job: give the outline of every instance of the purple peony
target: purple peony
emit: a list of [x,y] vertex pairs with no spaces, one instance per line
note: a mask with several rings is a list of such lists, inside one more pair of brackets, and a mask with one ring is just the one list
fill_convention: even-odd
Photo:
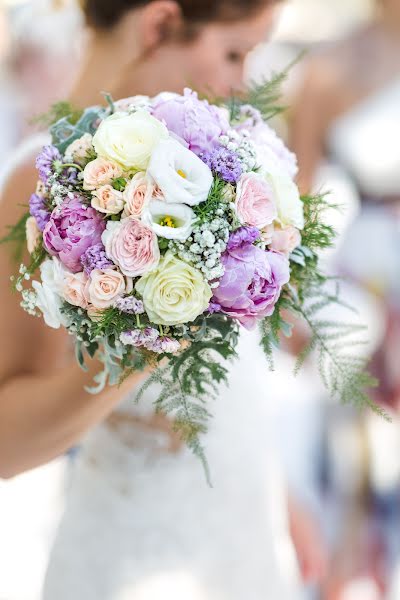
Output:
[[43,231],[44,246],[51,255],[57,256],[66,267],[73,272],[80,272],[82,269],[81,258],[88,248],[101,243],[101,237],[106,225],[101,214],[90,207],[83,205],[79,197],[74,197],[52,212],[50,220]]
[[219,178],[228,183],[237,183],[243,172],[243,166],[237,154],[223,147],[217,147],[210,153],[205,153],[202,157],[202,159],[207,165]]
[[32,194],[30,198],[29,203],[30,212],[31,216],[35,217],[38,228],[43,231],[47,223],[49,222],[51,214],[49,210],[46,207],[45,203],[45,199],[41,196],[37,194]]
[[89,247],[82,255],[80,260],[86,274],[89,276],[93,269],[98,269],[103,270],[114,266],[113,262],[109,260],[106,254],[104,246],[102,242],[101,242]]
[[54,162],[58,161],[61,162],[62,158],[60,153],[56,147],[52,145],[48,145],[43,148],[41,152],[38,156],[36,160],[36,167],[39,172],[39,176],[41,180],[44,184],[47,184],[48,180],[54,169],[53,168]]
[[234,244],[221,257],[225,272],[218,286],[215,290],[212,302],[220,305],[222,312],[237,320],[248,329],[252,329],[258,321],[272,314],[281,292],[282,286],[288,282],[290,277],[288,259],[282,254],[264,250],[250,243],[238,245]]
[[199,100],[196,92],[186,88],[183,96],[172,94],[160,94],[155,100],[153,114],[157,119],[164,121],[169,130],[184,140],[192,151],[199,156],[205,153],[211,153],[213,149],[219,145],[218,141],[220,136],[230,128],[229,123],[223,111],[219,108],[210,104],[205,100]]
[[257,240],[261,239],[261,233],[256,227],[244,226],[238,229],[231,234],[228,241],[227,247],[228,251],[235,250],[244,246],[253,244]]

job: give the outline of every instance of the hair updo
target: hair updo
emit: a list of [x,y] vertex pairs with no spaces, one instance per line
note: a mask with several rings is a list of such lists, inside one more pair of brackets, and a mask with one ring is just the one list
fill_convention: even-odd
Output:
[[[204,23],[216,21],[234,21],[249,15],[251,15],[269,4],[273,4],[276,0],[176,0],[180,7],[185,20],[190,23]],[[87,24],[92,27],[100,29],[110,29],[120,21],[129,10],[142,7],[153,0],[79,0],[86,19]]]

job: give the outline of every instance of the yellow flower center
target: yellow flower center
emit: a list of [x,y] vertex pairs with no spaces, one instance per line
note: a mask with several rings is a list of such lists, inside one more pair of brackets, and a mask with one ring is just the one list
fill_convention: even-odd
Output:
[[188,178],[187,177],[186,173],[183,170],[179,169],[177,171],[178,175],[182,177],[184,179]]
[[172,217],[167,215],[168,216],[165,216],[161,219],[159,224],[162,226],[173,228],[176,228],[176,224]]

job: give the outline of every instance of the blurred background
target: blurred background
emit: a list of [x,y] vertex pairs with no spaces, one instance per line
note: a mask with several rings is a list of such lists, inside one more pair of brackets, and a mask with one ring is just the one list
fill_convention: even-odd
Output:
[[[299,157],[302,189],[329,190],[344,211],[330,217],[340,233],[336,249],[324,258],[327,268],[346,276],[346,293],[369,327],[373,371],[381,381],[374,398],[392,415],[391,424],[374,414],[331,405],[319,385],[315,366],[311,361],[297,380],[286,376],[294,363],[289,354],[279,353],[275,372],[271,376],[271,388],[280,391],[270,404],[277,446],[291,490],[309,514],[292,531],[293,537],[313,539],[315,526],[320,530],[325,548],[315,543],[314,550],[328,555],[328,572],[317,585],[304,584],[304,600],[400,600],[400,429],[397,416],[400,400],[400,168],[399,158],[400,108],[400,0],[388,0],[392,12],[376,21],[377,2],[368,0],[286,0],[272,38],[254,50],[248,58],[247,79],[260,81],[285,67],[305,51],[300,61],[292,68],[283,89],[284,101],[290,108],[273,123]],[[53,1],[0,0],[0,166],[20,141],[36,129],[31,119],[68,93],[85,39],[80,14],[73,0]],[[38,600],[51,542],[63,509],[64,492],[68,485],[70,457],[62,457],[49,465],[0,484],[0,600]],[[299,552],[300,569],[307,569]]]

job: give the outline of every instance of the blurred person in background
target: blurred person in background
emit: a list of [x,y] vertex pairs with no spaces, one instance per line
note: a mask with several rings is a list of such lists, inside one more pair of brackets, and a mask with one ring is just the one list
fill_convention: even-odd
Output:
[[[400,0],[378,0],[376,8],[376,18],[345,39],[323,48],[309,59],[293,119],[293,150],[298,153],[302,191],[308,192],[313,186],[318,165],[326,157],[343,167],[359,191],[361,210],[348,230],[335,258],[340,271],[368,295],[379,308],[379,315],[371,314],[372,329],[376,320],[383,319],[383,334],[373,360],[373,371],[380,381],[374,399],[394,412],[398,410],[400,398],[400,154],[397,149],[400,130]],[[330,579],[327,584],[324,598],[331,600],[378,600],[385,597],[392,567],[400,554],[398,530],[400,519],[399,427],[396,416],[395,423],[389,425],[374,415],[353,416],[352,425],[344,422],[333,428],[328,436],[328,444],[332,449],[333,477],[338,485],[340,526],[335,542],[335,550]],[[343,452],[346,446],[354,468],[353,474],[343,466]]]
[[[265,597],[294,600],[299,590],[295,582],[286,580],[275,543],[289,570],[291,551],[285,532],[285,499],[275,468],[270,464],[267,419],[268,382],[263,356],[244,335],[240,362],[233,367],[231,391],[222,393],[206,446],[217,484],[215,491],[207,488],[196,459],[176,442],[168,419],[153,417],[152,395],[137,409],[130,400],[109,415],[141,376],[129,380],[121,389],[108,390],[93,399],[82,388],[94,371],[85,375],[72,363],[64,337],[21,315],[7,289],[3,293],[6,339],[2,368],[0,422],[9,424],[0,437],[3,475],[12,475],[51,459],[75,444],[89,428],[110,417],[89,435],[78,457],[65,514],[51,558],[44,598],[95,600],[116,598],[158,598],[172,593],[174,597],[239,599]],[[157,0],[149,2],[90,0],[83,5],[89,28],[89,39],[79,76],[71,93],[71,99],[78,108],[99,100],[99,90],[108,90],[116,97],[142,93],[154,94],[162,89],[180,91],[188,81],[200,88],[208,87],[221,96],[241,87],[244,58],[252,46],[263,39],[272,22],[275,1],[196,2]],[[25,201],[34,187],[36,174],[31,166],[31,153],[11,172],[4,190],[4,222],[15,221],[19,201]],[[312,537],[312,527],[293,528],[302,544],[301,562],[308,577],[318,577],[324,566],[317,539]],[[27,340],[35,338],[36,356],[32,363]],[[8,277],[12,271],[7,257],[3,255],[3,276]],[[250,385],[244,374],[255,373]]]
[[31,120],[47,110],[50,104],[65,97],[70,88],[75,71],[81,45],[80,25],[81,19],[78,11],[72,0],[67,1],[55,11],[52,0],[37,0],[30,2],[24,1],[15,5],[11,2],[2,9],[3,25],[0,37],[2,48],[0,52],[4,56],[0,69],[0,118],[2,122],[2,134],[0,142],[0,165],[4,164],[9,153],[21,139],[33,130]]

